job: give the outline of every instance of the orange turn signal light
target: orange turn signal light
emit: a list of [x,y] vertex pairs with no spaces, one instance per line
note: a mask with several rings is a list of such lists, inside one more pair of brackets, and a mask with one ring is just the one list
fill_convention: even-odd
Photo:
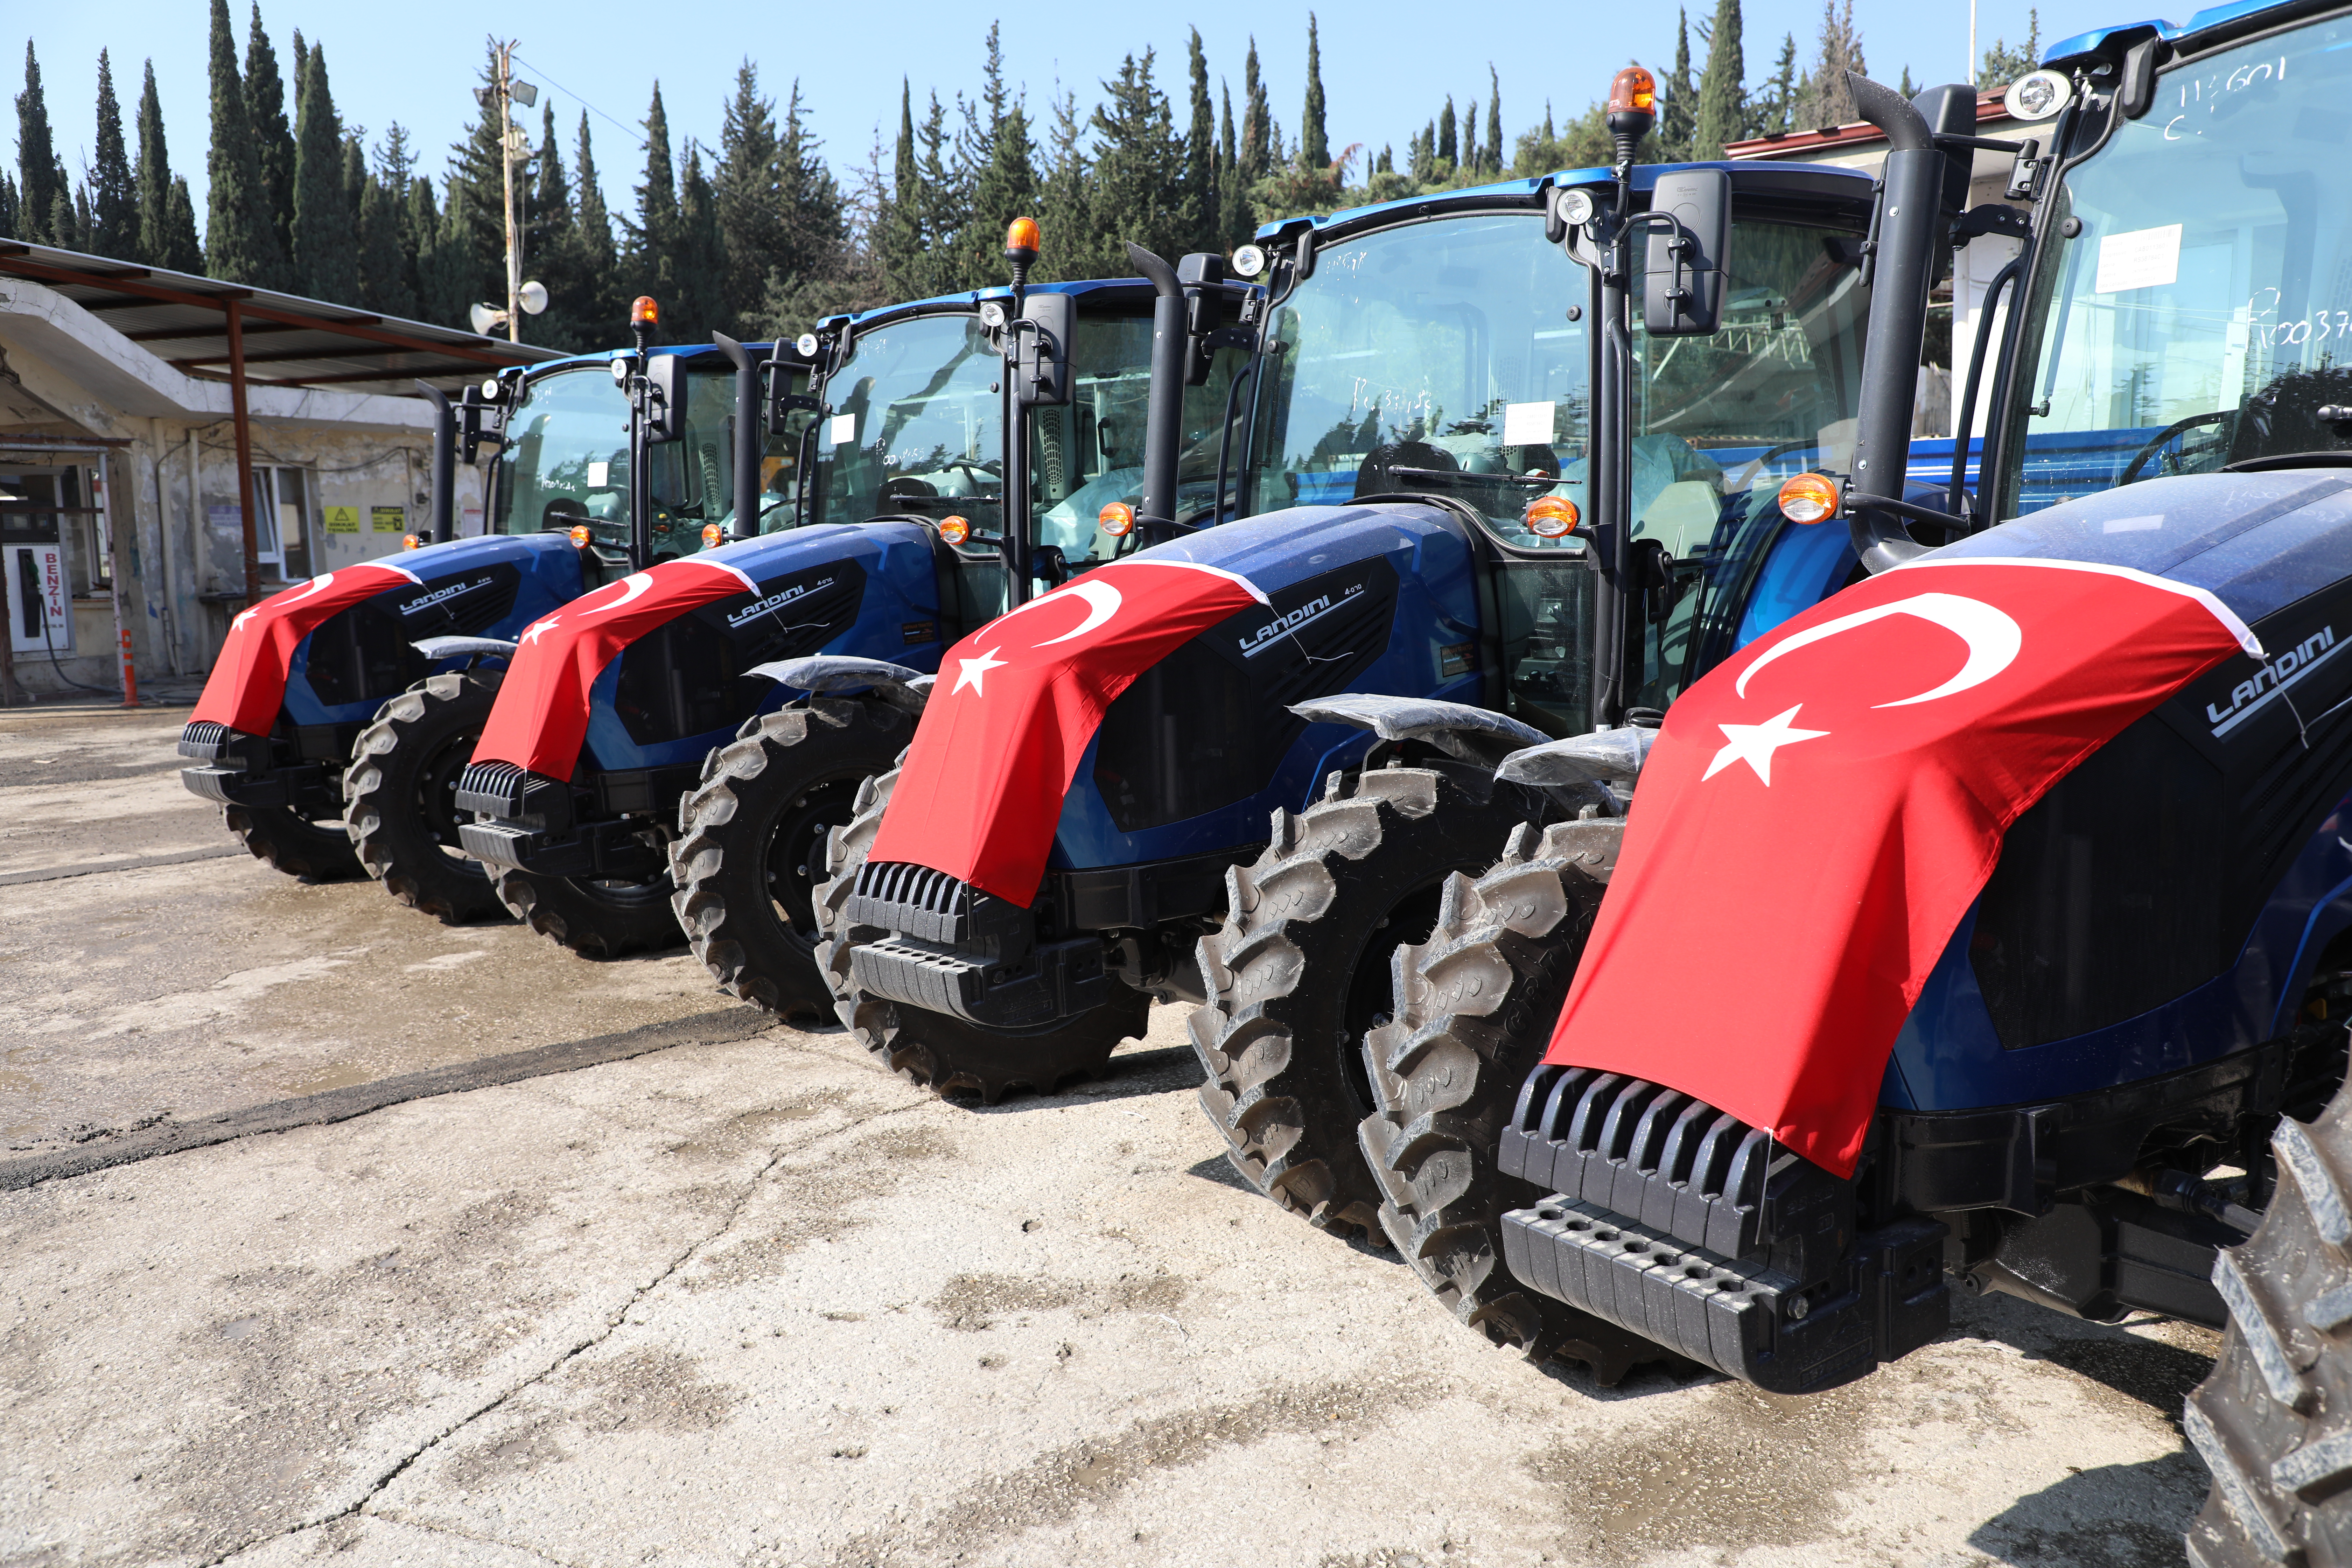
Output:
[[632,301],[630,318],[632,325],[656,325],[659,320],[659,308],[656,300],[649,296],[638,296]]
[[1033,217],[1024,216],[1015,217],[1008,226],[1005,243],[1006,255],[1011,259],[1024,263],[1034,260],[1041,247],[1040,227]]
[[1810,472],[1797,475],[1785,481],[1778,491],[1778,503],[1783,514],[1793,523],[1812,524],[1830,520],[1838,514],[1842,500],[1840,487],[1834,479],[1823,474]]
[[402,542],[402,548],[410,552],[421,548],[422,541],[417,534],[411,533],[404,536]]
[[1123,538],[1132,531],[1137,521],[1133,507],[1125,502],[1114,501],[1105,505],[1098,514],[1098,525],[1103,532],[1115,538]]
[[707,549],[718,547],[723,541],[724,535],[720,525],[716,523],[708,523],[701,530],[702,546]]
[[1555,495],[1544,495],[1528,501],[1523,519],[1528,529],[1539,537],[1549,539],[1564,538],[1570,534],[1579,523],[1580,512],[1575,502],[1568,498]]
[[950,545],[961,545],[970,538],[971,530],[970,521],[961,515],[950,515],[941,520],[939,525],[940,536]]
[[1651,72],[1637,66],[1630,66],[1618,72],[1613,79],[1606,108],[1611,112],[1633,111],[1646,114],[1654,112],[1655,81]]
[[568,531],[570,542],[577,548],[585,548],[591,543],[591,531],[586,525],[574,525]]

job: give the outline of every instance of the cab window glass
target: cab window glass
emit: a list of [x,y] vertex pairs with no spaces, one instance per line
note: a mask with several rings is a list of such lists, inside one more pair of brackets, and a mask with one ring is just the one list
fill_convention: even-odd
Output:
[[856,334],[850,354],[828,379],[825,398],[830,412],[817,421],[810,514],[816,521],[850,522],[888,514],[967,518],[976,535],[994,535],[1002,527],[1002,415],[997,383],[1002,363],[975,315],[959,314],[914,318]]

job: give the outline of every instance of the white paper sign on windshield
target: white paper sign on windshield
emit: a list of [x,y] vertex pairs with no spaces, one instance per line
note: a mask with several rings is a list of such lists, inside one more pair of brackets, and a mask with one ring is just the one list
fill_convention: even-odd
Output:
[[1502,446],[1549,446],[1553,437],[1556,404],[1552,401],[1511,403],[1506,405]]
[[830,427],[829,434],[831,442],[837,447],[855,446],[856,438],[856,416],[855,413],[845,413],[833,416],[829,423]]
[[2183,225],[2172,225],[2103,236],[2100,240],[2094,291],[2103,294],[2150,287],[2170,285],[2177,281]]
[[590,461],[587,465],[586,476],[588,487],[592,489],[607,489],[611,486],[610,472],[611,463],[607,461]]

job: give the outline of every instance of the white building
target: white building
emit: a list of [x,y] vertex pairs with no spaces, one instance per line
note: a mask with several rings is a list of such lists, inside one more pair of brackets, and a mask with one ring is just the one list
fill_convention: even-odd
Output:
[[[419,377],[450,394],[503,366],[559,357],[547,350],[48,247],[0,241],[0,573],[8,637],[0,643],[0,703],[84,687],[121,692],[125,642],[140,676],[194,676],[208,670],[236,611],[285,584],[395,550],[427,520],[433,415],[415,388]],[[459,533],[480,531],[480,472],[460,465],[455,505]]]

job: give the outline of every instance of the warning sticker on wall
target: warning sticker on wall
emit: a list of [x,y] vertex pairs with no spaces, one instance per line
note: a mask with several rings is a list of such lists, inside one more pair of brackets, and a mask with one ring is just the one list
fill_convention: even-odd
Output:
[[401,533],[405,531],[406,508],[400,506],[375,506],[371,509],[371,526],[373,531],[383,533]]
[[324,531],[331,534],[348,534],[360,532],[360,509],[354,506],[329,506],[322,509]]
[[2177,280],[2183,225],[2176,224],[2101,237],[2094,289],[2100,294],[2173,284]]

